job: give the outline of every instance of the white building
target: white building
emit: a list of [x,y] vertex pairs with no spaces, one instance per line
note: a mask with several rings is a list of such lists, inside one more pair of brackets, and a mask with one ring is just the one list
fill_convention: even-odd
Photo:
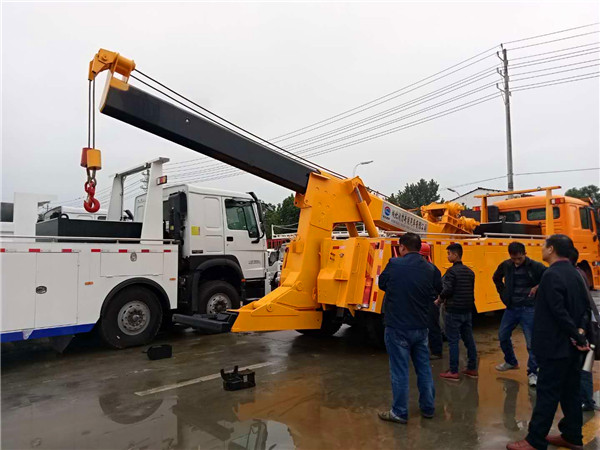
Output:
[[[456,202],[463,205],[467,208],[471,208],[481,205],[481,198],[475,198],[476,195],[481,195],[490,193],[503,192],[500,190],[493,189],[478,187],[457,197],[448,201]],[[502,200],[506,200],[509,196],[499,196],[497,197],[490,197],[488,200],[488,204],[492,204],[498,201]]]

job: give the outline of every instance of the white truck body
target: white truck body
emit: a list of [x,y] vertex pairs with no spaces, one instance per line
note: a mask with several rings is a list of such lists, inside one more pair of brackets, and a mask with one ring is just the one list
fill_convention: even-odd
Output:
[[2,276],[1,296],[2,300],[0,329],[2,342],[72,334],[90,331],[98,321],[104,302],[116,288],[135,279],[140,279],[161,289],[164,293],[171,309],[177,306],[177,272],[178,246],[160,241],[142,244],[138,241],[128,241],[116,243],[60,242],[21,242],[13,236],[10,240],[0,239],[0,269]]

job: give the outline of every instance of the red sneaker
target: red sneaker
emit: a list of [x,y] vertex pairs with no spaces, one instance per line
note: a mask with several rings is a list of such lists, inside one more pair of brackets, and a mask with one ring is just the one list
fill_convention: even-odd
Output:
[[472,370],[466,369],[461,372],[462,374],[471,378],[478,378],[478,371],[476,370]]
[[523,440],[519,441],[510,443],[506,446],[507,450],[536,450],[534,447],[529,444],[527,440]]
[[546,437],[546,441],[550,444],[554,446],[561,447],[563,447],[574,450],[583,450],[583,446],[582,445],[578,445],[572,444],[564,439],[561,435],[549,435],[547,436]]
[[440,372],[440,377],[448,380],[455,381],[459,381],[460,378],[458,373],[454,373],[449,370],[448,371],[441,373]]

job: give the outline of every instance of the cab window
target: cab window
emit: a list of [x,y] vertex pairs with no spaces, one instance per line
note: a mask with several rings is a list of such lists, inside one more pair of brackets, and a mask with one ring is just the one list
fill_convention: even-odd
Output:
[[[546,208],[537,208],[535,209],[531,209],[527,210],[527,220],[531,221],[546,220]],[[560,211],[558,207],[553,207],[553,219],[558,219],[560,216]]]
[[518,211],[507,211],[501,212],[499,216],[501,221],[510,222],[520,222],[521,220],[521,212],[517,210]]
[[581,228],[583,229],[587,229],[592,230],[592,224],[591,220],[590,215],[587,208],[579,208],[579,212],[581,221]]
[[227,225],[230,230],[246,230],[251,238],[258,238],[259,236],[258,228],[252,202],[248,201],[240,201],[231,199],[227,199],[225,202],[226,209]]

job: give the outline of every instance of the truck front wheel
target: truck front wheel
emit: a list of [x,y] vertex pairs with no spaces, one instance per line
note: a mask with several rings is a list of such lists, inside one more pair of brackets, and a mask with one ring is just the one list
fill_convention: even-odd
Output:
[[240,296],[235,288],[230,283],[219,280],[214,280],[203,283],[200,288],[199,309],[199,313],[216,314],[227,311],[229,309],[236,309],[240,307]]
[[151,342],[156,335],[160,327],[162,319],[162,310],[159,300],[154,292],[142,286],[130,286],[117,293],[110,301],[100,321],[100,333],[103,340],[112,347],[121,349],[128,347],[143,345]]

